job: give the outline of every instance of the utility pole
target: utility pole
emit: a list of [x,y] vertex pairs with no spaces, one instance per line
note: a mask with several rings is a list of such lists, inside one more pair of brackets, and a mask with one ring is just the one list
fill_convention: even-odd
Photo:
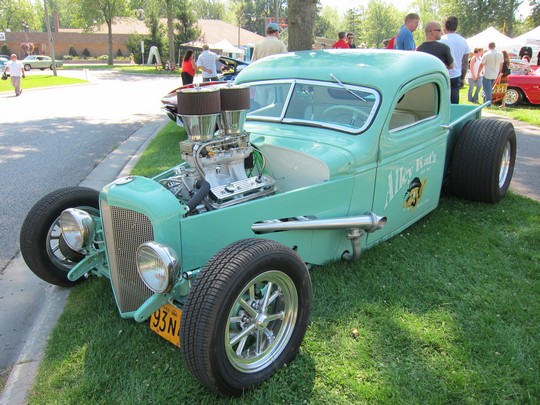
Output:
[[57,76],[56,60],[55,57],[54,46],[53,39],[51,31],[49,16],[47,2],[47,0],[43,0],[44,5],[45,17],[48,36],[50,49],[51,51],[52,64],[53,68],[53,76]]

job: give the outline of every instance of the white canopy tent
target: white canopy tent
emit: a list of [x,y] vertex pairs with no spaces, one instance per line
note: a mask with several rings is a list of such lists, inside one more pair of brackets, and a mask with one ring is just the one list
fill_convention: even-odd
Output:
[[487,49],[490,42],[494,42],[498,50],[502,49],[505,45],[509,44],[512,40],[511,38],[501,33],[495,28],[490,26],[490,27],[476,35],[467,39],[467,42],[471,51],[475,48],[480,48]]
[[519,55],[520,49],[524,46],[532,47],[533,55],[531,63],[536,64],[536,58],[540,49],[540,25],[532,30],[515,38],[511,39],[509,43],[502,47],[501,50],[505,50],[510,53],[517,55]]
[[234,54],[238,55],[242,55],[244,54],[244,50],[236,47],[231,44],[227,39],[222,39],[222,40],[218,42],[211,45],[210,48],[216,50],[221,50],[223,54],[224,53]]

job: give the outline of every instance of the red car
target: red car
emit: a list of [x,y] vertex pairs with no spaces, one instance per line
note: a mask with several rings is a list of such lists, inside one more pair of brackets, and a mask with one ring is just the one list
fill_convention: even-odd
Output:
[[538,69],[526,75],[517,75],[511,74],[509,77],[508,87],[506,101],[506,106],[515,106],[524,101],[527,101],[532,104],[540,104],[540,70]]

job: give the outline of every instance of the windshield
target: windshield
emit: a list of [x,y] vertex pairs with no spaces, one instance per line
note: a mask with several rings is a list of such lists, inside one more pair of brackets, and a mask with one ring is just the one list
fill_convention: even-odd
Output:
[[250,84],[250,109],[247,115],[247,120],[258,120],[324,127],[355,134],[363,132],[369,125],[373,119],[380,103],[379,93],[372,89],[357,86],[343,85],[335,83],[308,81],[298,81],[274,82],[260,82]]

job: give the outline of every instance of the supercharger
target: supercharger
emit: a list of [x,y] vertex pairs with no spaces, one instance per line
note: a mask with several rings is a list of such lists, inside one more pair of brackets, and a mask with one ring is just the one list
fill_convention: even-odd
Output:
[[188,205],[191,215],[222,208],[276,193],[275,180],[266,173],[264,156],[250,144],[250,134],[243,129],[250,101],[248,87],[238,86],[226,86],[216,89],[194,88],[177,91],[178,111],[187,133],[187,140],[180,142],[180,154],[185,163],[174,168],[174,175],[159,181],[180,200]]

